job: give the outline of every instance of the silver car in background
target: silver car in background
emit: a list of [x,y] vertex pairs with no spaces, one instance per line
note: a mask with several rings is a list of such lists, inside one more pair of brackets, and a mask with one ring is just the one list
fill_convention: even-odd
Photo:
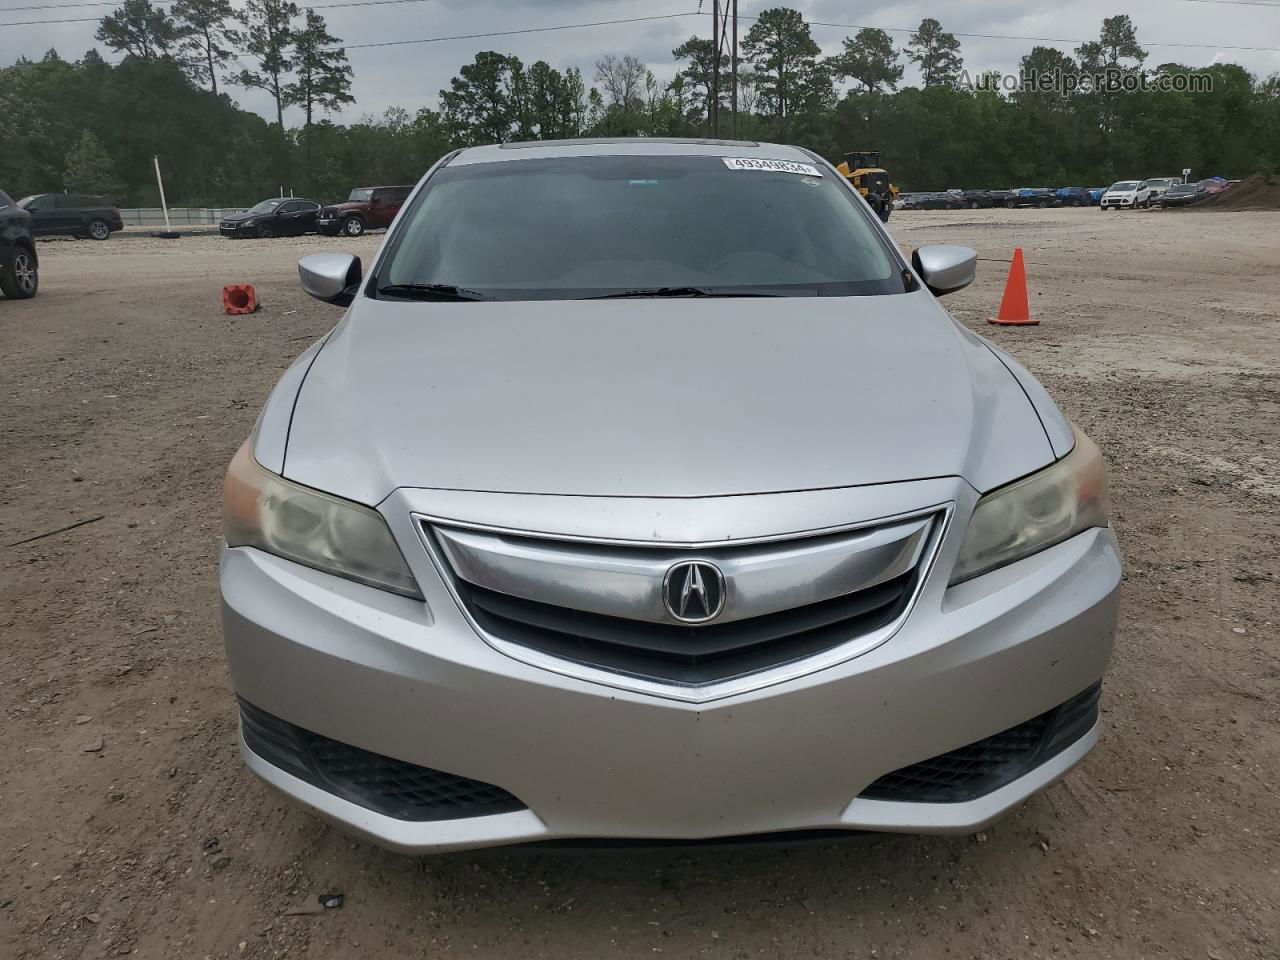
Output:
[[1099,688],[1111,655],[1121,569],[1100,453],[1018,363],[953,320],[935,298],[971,283],[977,255],[962,246],[921,247],[907,262],[867,206],[829,164],[803,149],[769,144],[646,140],[511,144],[449,154],[424,176],[369,267],[337,253],[305,258],[299,268],[306,292],[349,309],[338,325],[285,372],[228,471],[221,575],[222,617],[246,764],[271,785],[342,827],[402,852],[427,852],[564,838],[700,839],[806,830],[970,831],[985,825],[1065,773],[1097,742]]

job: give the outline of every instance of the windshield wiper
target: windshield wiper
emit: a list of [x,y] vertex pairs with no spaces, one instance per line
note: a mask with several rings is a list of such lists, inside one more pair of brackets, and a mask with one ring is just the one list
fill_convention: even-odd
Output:
[[596,296],[581,298],[588,300],[641,298],[687,298],[710,297],[775,297],[781,294],[765,293],[749,288],[734,289],[726,288],[707,288],[688,286],[680,287],[663,287],[643,288]]
[[377,287],[377,294],[407,299],[414,299],[428,301],[485,301],[494,299],[487,295],[450,284],[434,283],[401,283]]

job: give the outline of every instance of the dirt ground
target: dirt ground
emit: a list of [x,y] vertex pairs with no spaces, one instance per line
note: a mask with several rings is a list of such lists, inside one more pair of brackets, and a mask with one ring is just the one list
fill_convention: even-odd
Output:
[[[934,241],[973,244],[985,259],[977,285],[947,301],[956,316],[1020,357],[1105,450],[1110,462],[1115,522],[1128,561],[1121,631],[1104,701],[1106,731],[1098,748],[1067,778],[982,835],[942,838],[873,835],[804,847],[565,854],[523,849],[412,860],[350,839],[274,796],[242,768],[217,619],[216,569],[221,474],[279,372],[339,316],[299,292],[293,261],[304,252],[348,246],[369,257],[381,238],[228,242],[216,237],[42,243],[42,294],[32,302],[0,302],[0,849],[0,958],[431,958],[448,955],[585,960],[614,956],[865,958],[1175,957],[1190,960],[1280,957],[1280,391],[1280,213],[1021,211],[898,213],[890,228],[905,247]],[[1013,247],[1025,247],[1037,328],[989,329]],[[228,318],[219,311],[222,283],[253,281],[266,307],[254,317]],[[286,912],[332,889],[346,894],[342,909],[291,917]],[[17,547],[13,542],[83,519],[100,520]]]

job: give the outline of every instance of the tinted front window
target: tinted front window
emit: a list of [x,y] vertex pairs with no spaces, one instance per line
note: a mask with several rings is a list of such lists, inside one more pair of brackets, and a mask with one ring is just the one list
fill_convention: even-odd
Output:
[[586,157],[507,161],[446,168],[435,174],[396,233],[378,284],[447,284],[505,299],[555,299],[605,295],[634,289],[691,287],[795,295],[850,295],[904,292],[900,265],[844,184],[812,167],[813,174],[731,169],[721,157]]
[[247,214],[262,215],[270,213],[280,206],[283,201],[275,199],[263,201],[248,210]]

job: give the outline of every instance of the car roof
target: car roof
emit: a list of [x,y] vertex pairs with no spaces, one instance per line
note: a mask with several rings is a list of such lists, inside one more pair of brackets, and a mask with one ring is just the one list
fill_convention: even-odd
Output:
[[570,140],[517,142],[466,148],[449,161],[449,166],[516,160],[562,157],[619,156],[687,156],[740,157],[813,163],[813,155],[795,146],[758,142],[708,139],[649,138],[586,138]]

